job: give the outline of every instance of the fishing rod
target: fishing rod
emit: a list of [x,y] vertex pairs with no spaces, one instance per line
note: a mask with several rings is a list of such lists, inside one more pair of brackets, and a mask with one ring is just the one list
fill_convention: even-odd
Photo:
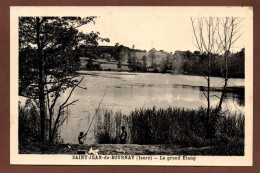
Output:
[[83,135],[84,139],[82,140],[85,140],[85,138],[88,133],[94,119],[96,115],[103,100],[108,88],[108,86],[107,86],[103,96],[96,111],[93,117],[88,129],[85,135]]

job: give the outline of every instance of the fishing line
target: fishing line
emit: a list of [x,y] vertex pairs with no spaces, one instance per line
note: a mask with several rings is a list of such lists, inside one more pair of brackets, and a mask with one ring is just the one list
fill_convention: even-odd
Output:
[[106,89],[102,98],[96,111],[93,117],[88,129],[85,135],[84,136],[83,142],[84,141],[88,133],[94,119],[97,113],[102,102],[107,91],[108,87],[106,87]]

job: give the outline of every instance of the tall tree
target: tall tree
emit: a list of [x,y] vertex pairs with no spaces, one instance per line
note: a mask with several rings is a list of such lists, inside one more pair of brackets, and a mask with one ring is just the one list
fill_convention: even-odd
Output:
[[156,56],[156,49],[154,48],[149,51],[149,56],[151,60],[151,66],[154,67],[156,63],[155,64]]
[[128,60],[129,56],[129,48],[122,45],[121,45],[117,47],[116,48],[115,59],[118,60],[118,67],[120,70],[122,66],[122,62],[126,60]]
[[228,59],[231,55],[231,49],[234,45],[236,41],[240,38],[242,34],[240,31],[240,25],[244,18],[228,17],[219,18],[209,17],[210,18],[203,17],[198,18],[191,18],[192,27],[195,38],[195,46],[199,49],[200,53],[207,56],[207,76],[203,76],[206,78],[208,85],[207,90],[207,94],[203,93],[207,99],[208,103],[208,109],[207,113],[209,118],[210,114],[209,109],[210,111],[210,86],[211,66],[212,58],[218,55],[223,55],[224,59],[224,67],[221,66],[222,76],[223,74],[224,82],[223,91],[220,98],[217,111],[220,111],[222,104],[224,95],[227,88],[227,83],[229,78],[228,75],[229,74],[228,69]]
[[[29,46],[35,51],[35,67],[32,68],[38,73],[32,81],[37,84],[37,92],[32,92],[26,95],[22,92],[26,96],[36,98],[39,102],[41,122],[41,140],[44,144],[46,136],[45,132],[46,130],[46,105],[48,106],[49,112],[53,112],[53,108],[57,99],[62,91],[71,87],[73,92],[75,86],[79,84],[75,78],[68,78],[71,66],[69,62],[73,56],[73,52],[80,42],[83,42],[88,45],[89,44],[95,45],[98,43],[99,33],[84,34],[76,29],[79,27],[95,21],[96,17],[95,16],[80,18],[82,17],[19,17],[19,51],[20,49],[19,58],[22,56],[22,52]],[[49,129],[57,130],[57,123],[60,117],[58,114],[53,128],[52,125],[52,119],[50,116]],[[67,106],[71,93],[62,105]],[[49,95],[54,95],[52,101],[51,99],[52,104],[49,104]],[[49,139],[52,140],[53,135],[50,132]],[[48,76],[54,78],[55,80],[49,80]]]
[[220,111],[221,110],[224,96],[225,93],[227,88],[229,77],[229,73],[228,60],[231,56],[231,49],[239,38],[241,37],[243,33],[241,32],[240,27],[241,22],[245,19],[237,17],[236,17],[225,17],[221,18],[216,19],[219,21],[218,30],[218,38],[217,42],[224,57],[224,66],[223,70],[221,67],[221,71],[224,79],[224,84],[223,89],[218,106],[218,111]]
[[218,19],[211,17],[207,18],[205,17],[201,17],[199,18],[191,18],[191,21],[194,35],[196,40],[195,45],[199,50],[201,54],[206,54],[207,58],[207,63],[206,68],[207,74],[203,74],[205,78],[207,81],[207,94],[203,92],[203,93],[207,100],[208,105],[207,106],[207,118],[209,121],[210,115],[210,90],[211,84],[210,86],[211,68],[211,63],[213,56],[219,52],[219,47],[216,43],[217,37]]
[[143,62],[142,67],[142,71],[147,71],[147,59],[146,55],[143,55],[142,60]]
[[171,61],[172,69],[173,71],[178,74],[183,72],[184,56],[185,58],[184,53],[185,52],[179,51],[175,51],[174,55],[173,56],[172,63]]

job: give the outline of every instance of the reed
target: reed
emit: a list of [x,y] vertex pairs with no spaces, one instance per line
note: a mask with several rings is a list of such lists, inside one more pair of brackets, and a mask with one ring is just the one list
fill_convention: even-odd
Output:
[[21,104],[19,101],[18,109],[19,113],[18,132],[19,150],[21,149],[19,148],[24,148],[31,144],[31,143],[35,143],[39,141],[40,141],[40,123],[39,110],[37,105],[31,100],[27,100],[24,106],[21,106]]
[[119,138],[121,131],[121,126],[124,125],[128,125],[130,121],[129,116],[128,118],[125,114],[124,116],[120,111],[114,113],[112,110],[99,110],[97,117],[94,132],[95,130],[95,137],[100,144],[114,144],[119,142]]
[[98,115],[104,118],[97,130],[96,137],[99,143],[118,143],[120,132],[120,128],[122,125],[126,126],[128,136],[127,143],[138,144],[161,144],[176,145],[198,147],[212,145],[217,142],[225,143],[232,142],[236,143],[237,142],[243,144],[244,138],[244,124],[245,120],[243,114],[231,114],[227,112],[223,114],[216,113],[216,109],[211,109],[211,115],[210,120],[206,119],[207,111],[205,108],[200,108],[196,110],[191,109],[175,108],[170,107],[166,109],[161,108],[157,109],[154,107],[152,108],[144,108],[136,109],[129,114],[128,116],[124,115],[120,112],[113,113],[112,111],[106,110],[103,115]]

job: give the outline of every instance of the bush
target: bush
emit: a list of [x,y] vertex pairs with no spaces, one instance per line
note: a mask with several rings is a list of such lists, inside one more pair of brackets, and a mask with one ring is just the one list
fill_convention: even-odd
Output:
[[30,99],[28,99],[25,104],[25,106],[21,106],[21,104],[19,101],[19,108],[18,106],[19,114],[18,132],[19,148],[24,147],[25,147],[30,144],[40,142],[41,138],[40,129],[40,123],[39,108],[37,105],[37,103]]

